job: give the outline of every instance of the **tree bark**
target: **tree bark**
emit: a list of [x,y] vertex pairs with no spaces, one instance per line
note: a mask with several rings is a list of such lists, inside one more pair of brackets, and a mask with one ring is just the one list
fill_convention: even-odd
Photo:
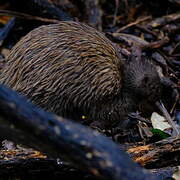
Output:
[[109,139],[90,129],[86,127],[69,120],[59,117],[51,113],[46,112],[27,101],[24,97],[20,96],[15,92],[1,85],[0,88],[0,108],[1,116],[10,120],[13,124],[26,130],[26,132],[35,134],[36,138],[40,140],[44,143],[55,148],[60,154],[62,154],[73,163],[83,170],[85,169],[96,176],[100,178],[118,180],[116,179],[131,180],[137,179],[142,180],[151,180],[160,179],[144,170],[136,164],[130,159],[127,154],[120,150],[119,146],[114,143]]

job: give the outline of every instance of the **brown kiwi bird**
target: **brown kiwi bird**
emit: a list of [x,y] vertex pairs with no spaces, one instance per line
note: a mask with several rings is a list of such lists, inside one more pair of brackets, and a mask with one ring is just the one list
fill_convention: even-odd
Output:
[[127,114],[136,110],[141,100],[146,99],[151,102],[155,102],[160,97],[161,91],[160,79],[154,66],[147,60],[142,60],[132,59],[128,61],[123,61],[116,46],[110,40],[106,38],[104,34],[89,26],[81,23],[69,21],[70,22],[61,22],[57,24],[44,25],[33,30],[20,40],[12,49],[7,59],[7,62],[0,75],[0,82],[4,84],[26,96],[37,105],[48,111],[53,112],[64,117],[78,120],[83,114],[93,121],[97,121],[101,122],[102,126],[108,127],[117,124],[124,128],[127,124]]

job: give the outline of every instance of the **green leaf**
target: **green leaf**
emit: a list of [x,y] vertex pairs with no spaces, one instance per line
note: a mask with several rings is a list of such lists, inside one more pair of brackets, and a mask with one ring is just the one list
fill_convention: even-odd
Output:
[[161,139],[165,139],[171,136],[170,135],[168,133],[164,132],[159,129],[151,129],[151,131],[153,134],[153,136],[156,136],[160,138]]

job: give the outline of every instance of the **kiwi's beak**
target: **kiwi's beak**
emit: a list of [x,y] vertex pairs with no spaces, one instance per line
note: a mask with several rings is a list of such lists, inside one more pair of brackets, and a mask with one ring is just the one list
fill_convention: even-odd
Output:
[[177,137],[175,138],[180,138],[180,130],[179,130],[174,122],[166,109],[161,101],[162,100],[158,101],[155,103],[158,108],[162,113],[167,120],[170,125],[172,126],[173,130],[173,136]]

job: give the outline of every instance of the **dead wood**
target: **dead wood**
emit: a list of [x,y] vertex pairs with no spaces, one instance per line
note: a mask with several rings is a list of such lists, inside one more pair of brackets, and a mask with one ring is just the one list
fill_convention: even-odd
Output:
[[[0,15],[12,16],[23,19],[32,20],[40,21],[48,23],[59,23],[60,21],[55,19],[41,18],[43,17],[34,16],[24,13],[17,12],[13,11],[5,10],[0,10]],[[9,24],[8,22],[7,26]]]
[[147,168],[158,168],[170,166],[175,166],[179,164],[180,154],[180,139],[167,139],[167,140],[160,142],[155,143],[143,146],[139,146],[131,148],[128,149],[128,154],[129,152],[134,161]]
[[[85,174],[87,177],[87,172],[86,174],[81,171],[77,169],[72,168],[72,166],[67,163],[62,162],[60,159],[53,159],[49,158],[45,155],[40,152],[33,149],[23,147],[14,143],[11,141],[6,140],[2,142],[3,146],[0,150],[0,175],[1,179],[9,179],[13,178],[13,179],[17,178],[22,179],[36,179],[45,177],[49,179],[55,179],[59,178],[63,179],[77,177],[82,179],[85,178]],[[90,176],[92,179],[92,176],[88,175],[90,179]]]
[[107,138],[92,130],[74,122],[64,119],[55,115],[51,113],[46,112],[40,109],[33,105],[24,98],[20,96],[13,91],[1,85],[0,88],[0,107],[1,117],[4,117],[8,119],[14,124],[32,134],[32,131],[34,135],[44,143],[55,148],[61,154],[77,166],[83,170],[85,169],[91,173],[98,177],[105,178],[117,179],[130,180],[136,178],[140,180],[146,180],[157,179],[156,177],[141,169],[140,167],[133,163],[131,159],[115,144]]

